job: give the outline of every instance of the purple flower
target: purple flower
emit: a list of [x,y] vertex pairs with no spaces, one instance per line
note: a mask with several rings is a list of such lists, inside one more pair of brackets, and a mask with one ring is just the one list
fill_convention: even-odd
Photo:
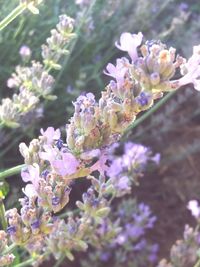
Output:
[[26,60],[30,60],[28,59],[30,58],[32,53],[30,48],[26,45],[25,45],[21,46],[21,47],[19,51],[19,53],[22,58],[22,59],[26,61]]
[[198,203],[198,201],[194,200],[190,200],[187,206],[187,208],[191,211],[192,215],[196,218],[199,218],[200,216],[200,207]]
[[29,197],[37,195],[38,183],[39,183],[40,175],[40,169],[38,164],[33,164],[33,166],[31,165],[28,166],[27,169],[23,169],[21,172],[22,180],[25,182],[30,182],[33,184],[28,184],[23,190],[25,194]]
[[114,177],[119,175],[123,170],[123,164],[121,158],[118,158],[114,160],[113,161],[111,165],[107,171],[107,175],[110,177]]
[[131,238],[137,239],[144,234],[144,228],[143,228],[140,226],[134,225],[136,224],[127,223],[125,227],[127,236],[129,236]]
[[110,259],[111,255],[111,253],[109,252],[102,252],[100,255],[100,260],[104,262],[106,262]]
[[124,58],[120,59],[117,59],[116,63],[117,63],[115,67],[113,64],[109,63],[106,68],[107,72],[105,71],[103,72],[107,75],[115,78],[116,79],[118,88],[120,88],[122,87],[124,83],[125,75],[127,73],[128,69],[126,65],[127,64],[129,64],[128,60]]
[[141,241],[136,244],[133,248],[134,251],[139,251],[144,249],[147,244],[146,240],[144,239],[141,240]]
[[50,145],[43,145],[43,150],[44,148],[45,152],[39,152],[39,155],[41,159],[46,160],[50,162],[51,162],[58,158],[60,154],[60,152],[57,147],[53,147]]
[[[106,163],[107,163],[108,157],[107,153],[106,153],[103,151],[102,151],[99,158],[97,162],[90,167],[91,172],[96,171],[98,171],[100,174],[104,175],[107,171],[109,168]],[[95,151],[97,150],[92,150]]]
[[178,80],[179,87],[187,84],[193,83],[195,89],[199,91],[200,91],[200,45],[193,47],[193,54],[186,63],[181,65],[181,74],[184,75],[183,77]]
[[157,258],[157,253],[159,248],[158,244],[153,244],[155,245],[152,245],[150,249],[151,251],[151,253],[148,258],[149,258],[149,261],[153,263],[156,262]]
[[115,240],[116,243],[120,245],[123,245],[127,240],[128,239],[126,234],[120,233],[122,234],[119,234]]
[[65,153],[61,152],[62,159],[59,159],[51,161],[52,168],[53,167],[56,171],[56,172],[62,176],[69,175],[70,175],[76,172],[79,165],[79,161],[70,153]]
[[48,127],[45,132],[42,128],[40,131],[42,135],[44,138],[44,140],[47,145],[52,144],[54,140],[56,140],[60,139],[61,134],[59,129],[56,129],[56,130],[52,127]]
[[187,3],[183,2],[181,2],[179,6],[179,9],[182,11],[186,12],[188,10],[189,6]]
[[120,39],[120,44],[119,44],[116,42],[115,44],[117,48],[123,51],[129,52],[128,53],[134,63],[138,57],[137,51],[137,47],[141,44],[143,36],[141,32],[140,32],[137,34],[133,34],[126,32],[124,33],[122,33]]

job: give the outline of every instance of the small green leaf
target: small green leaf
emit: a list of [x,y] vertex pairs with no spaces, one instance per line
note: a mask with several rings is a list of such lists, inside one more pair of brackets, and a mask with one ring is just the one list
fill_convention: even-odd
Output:
[[0,184],[0,197],[5,198],[9,192],[9,184],[5,181],[1,181]]
[[101,217],[105,217],[109,214],[110,210],[110,208],[108,207],[103,208],[100,209],[96,212],[96,216]]

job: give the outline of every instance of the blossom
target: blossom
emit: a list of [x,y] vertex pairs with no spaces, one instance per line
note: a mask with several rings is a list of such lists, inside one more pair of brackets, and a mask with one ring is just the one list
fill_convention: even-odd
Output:
[[188,203],[187,207],[191,212],[192,214],[195,218],[199,218],[200,216],[200,207],[197,201],[196,200],[192,200]]
[[119,44],[116,42],[115,44],[117,48],[123,51],[129,52],[128,53],[134,63],[138,57],[137,51],[137,47],[140,46],[140,45],[142,41],[143,35],[140,31],[138,34],[133,34],[126,32],[124,34],[123,32],[120,38],[120,44]]
[[30,59],[28,58],[30,58],[32,53],[30,48],[26,45],[25,45],[21,46],[21,47],[19,51],[19,53],[23,60],[25,60],[26,61]]
[[118,88],[122,87],[124,83],[125,75],[128,70],[126,66],[126,65],[128,62],[128,60],[123,58],[121,59],[117,59],[116,63],[117,63],[115,67],[113,64],[109,63],[106,68],[107,72],[105,70],[104,73],[105,74],[109,76],[114,77],[116,79]]
[[51,162],[57,158],[60,153],[58,148],[57,147],[53,147],[49,145],[44,145],[43,147],[44,151],[40,152],[39,153],[39,157],[44,160],[46,160],[50,162]]
[[72,155],[74,154],[68,153],[61,153],[62,159],[59,159],[51,161],[52,168],[53,167],[56,171],[57,173],[63,176],[68,175],[70,175],[76,172],[79,165],[79,161]]
[[39,185],[40,173],[40,169],[38,164],[28,165],[27,169],[22,169],[21,174],[22,180],[25,182],[31,182],[31,184],[27,184],[25,188],[23,190],[24,193],[29,197],[37,195],[37,190]]
[[200,45],[193,47],[193,54],[186,63],[181,65],[181,74],[184,75],[183,77],[178,80],[179,86],[182,86],[191,83],[193,83],[195,89],[199,91],[200,91]]
[[56,140],[60,138],[61,134],[59,129],[56,129],[56,130],[52,127],[48,127],[45,132],[42,128],[40,131],[42,135],[44,138],[46,144],[52,144],[54,140]]

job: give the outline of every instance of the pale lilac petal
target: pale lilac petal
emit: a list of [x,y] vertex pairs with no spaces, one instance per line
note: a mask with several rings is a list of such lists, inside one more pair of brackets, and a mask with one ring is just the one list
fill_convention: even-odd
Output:
[[68,175],[70,175],[76,172],[79,165],[79,161],[70,153],[62,153],[62,159],[57,160],[53,160],[51,163],[52,167],[56,170],[57,173],[63,176]]
[[195,218],[199,218],[200,216],[200,207],[197,201],[196,200],[192,200],[188,203],[187,207],[191,212],[192,214]]
[[65,167],[68,171],[68,174],[72,174],[76,172],[79,165],[79,162],[72,154],[68,153],[63,153],[62,156],[64,163]]
[[106,172],[107,172],[109,168],[107,164],[106,163],[108,159],[108,155],[104,153],[102,153],[99,159],[95,164],[90,167],[91,172],[95,171],[99,171],[100,174],[104,175],[105,173]]
[[68,170],[65,168],[63,160],[55,160],[51,162],[51,165],[59,175],[64,176],[68,174]]
[[30,198],[38,195],[37,194],[37,193],[34,186],[32,185],[34,184],[27,184],[22,190],[25,195]]
[[39,157],[44,160],[46,160],[50,162],[56,159],[58,155],[58,151],[59,152],[57,148],[55,147],[53,147],[49,145],[44,145],[43,147],[45,151],[46,152],[39,152]]
[[115,44],[117,48],[123,51],[129,52],[128,53],[131,58],[133,62],[138,58],[137,49],[137,47],[141,44],[143,36],[141,32],[140,32],[137,34],[133,34],[125,32],[124,34],[123,32],[120,38],[120,44],[119,44],[116,42]]
[[61,134],[59,129],[56,129],[56,130],[52,127],[48,127],[45,132],[42,128],[40,131],[42,135],[45,139],[45,143],[48,145],[53,143],[54,140],[60,139]]

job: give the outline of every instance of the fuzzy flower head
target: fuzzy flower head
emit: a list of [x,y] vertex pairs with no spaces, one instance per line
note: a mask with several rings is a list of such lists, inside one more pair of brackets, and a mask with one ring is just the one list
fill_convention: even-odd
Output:
[[19,51],[20,57],[21,55],[22,60],[27,61],[30,59],[32,53],[30,48],[26,45],[25,45],[21,46],[21,47]]
[[140,32],[137,34],[133,34],[126,32],[124,34],[123,32],[120,38],[120,44],[116,42],[115,44],[117,48],[123,51],[129,52],[128,53],[134,63],[138,57],[137,51],[137,47],[141,45],[142,40],[143,36],[144,35]]

